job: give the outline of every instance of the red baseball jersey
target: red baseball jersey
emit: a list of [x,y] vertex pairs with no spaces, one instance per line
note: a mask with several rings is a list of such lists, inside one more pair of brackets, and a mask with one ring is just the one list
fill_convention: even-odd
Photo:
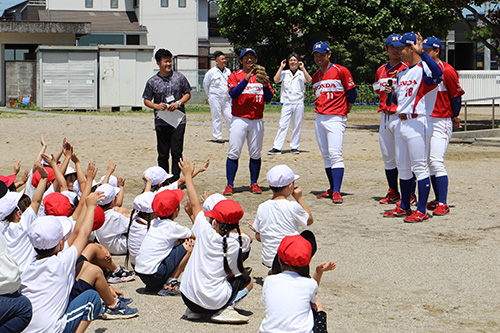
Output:
[[[255,80],[257,76],[253,75],[244,90],[237,98],[232,100],[232,115],[234,116],[252,119],[259,119],[263,118],[264,100],[263,85]],[[247,74],[242,70],[231,73],[228,79],[228,89],[229,91],[234,88],[242,81],[246,78]],[[270,84],[268,88],[272,91]]]
[[403,69],[408,67],[408,64],[404,62],[400,62],[393,67],[389,67],[389,63],[384,64],[378,68],[375,77],[375,81],[373,85],[374,90],[380,97],[378,112],[387,111],[395,113],[397,109],[397,105],[393,103],[388,107],[386,103],[387,96],[385,92],[385,88],[388,84],[389,79],[393,80],[393,85],[396,86],[396,78],[392,78],[396,71],[401,72]]
[[332,114],[345,116],[347,113],[347,91],[355,87],[352,76],[348,69],[340,65],[332,64],[324,74],[319,69],[312,77],[313,86],[316,98],[315,103],[315,112],[321,114]]
[[439,64],[443,72],[443,82],[439,83],[438,90],[437,99],[433,110],[431,116],[439,118],[448,118],[453,117],[453,112],[451,106],[451,99],[464,94],[464,90],[460,86],[458,78],[458,74],[454,68],[449,64],[443,61],[439,62]]

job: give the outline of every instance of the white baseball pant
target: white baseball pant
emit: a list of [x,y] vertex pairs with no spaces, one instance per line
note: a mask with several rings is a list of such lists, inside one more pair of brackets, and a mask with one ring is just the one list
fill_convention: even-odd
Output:
[[413,177],[412,170],[418,181],[422,180],[429,177],[429,173],[427,163],[427,159],[429,148],[429,142],[427,132],[427,116],[419,116],[416,118],[410,118],[406,120],[400,120],[399,131],[396,137],[396,152],[397,166],[400,179],[404,180],[408,180]]
[[397,167],[396,159],[396,155],[395,138],[399,130],[399,124],[400,120],[397,114],[388,114],[381,112],[381,117],[379,129],[379,143],[385,168],[387,170],[391,170]]
[[444,164],[444,160],[447,150],[449,142],[452,136],[453,128],[453,124],[451,118],[445,118],[429,117],[432,124],[432,134],[430,140],[429,167],[430,165],[430,175],[438,177],[444,176],[448,175]]
[[235,160],[239,159],[246,138],[247,141],[248,151],[251,159],[260,159],[263,142],[264,128],[263,119],[258,119],[252,120],[245,118],[232,116],[232,118],[229,139],[229,144],[228,159]]
[[209,97],[208,100],[210,107],[212,118],[213,136],[215,140],[222,139],[222,116],[224,117],[228,131],[230,131],[231,121],[232,116],[231,113],[231,102],[229,99],[222,97]]
[[300,143],[301,129],[304,111],[304,106],[303,101],[299,103],[289,104],[283,104],[281,111],[281,116],[279,124],[279,129],[276,136],[274,141],[273,148],[281,150],[284,144],[290,123],[290,120],[293,123],[290,144],[290,149],[298,149]]
[[323,158],[325,168],[344,168],[344,163],[342,155],[342,149],[344,134],[346,126],[347,117],[339,115],[332,115],[316,114],[316,119],[315,126],[317,142]]

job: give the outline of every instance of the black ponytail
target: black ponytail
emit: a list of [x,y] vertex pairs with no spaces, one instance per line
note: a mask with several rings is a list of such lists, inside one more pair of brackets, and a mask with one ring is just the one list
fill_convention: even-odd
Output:
[[129,256],[128,238],[128,237],[133,221],[134,214],[136,210],[134,208],[131,213],[128,227],[126,235],[127,237],[127,248],[124,265],[128,270]]
[[219,225],[220,234],[223,238],[222,245],[223,243],[223,250],[224,256],[223,260],[224,264],[224,270],[227,275],[227,279],[232,279],[234,276],[234,274],[229,266],[227,258],[227,237],[231,231],[231,230],[235,229],[238,231],[239,237],[238,236],[239,246],[237,264],[238,269],[242,274],[244,271],[243,263],[242,248],[242,241],[240,229],[238,224],[228,224],[217,221]]

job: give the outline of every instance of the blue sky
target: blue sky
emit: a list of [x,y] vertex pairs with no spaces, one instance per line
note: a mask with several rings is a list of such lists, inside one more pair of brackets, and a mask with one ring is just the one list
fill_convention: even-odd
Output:
[[19,3],[23,2],[23,0],[0,0],[0,15],[2,15],[4,10],[10,7]]

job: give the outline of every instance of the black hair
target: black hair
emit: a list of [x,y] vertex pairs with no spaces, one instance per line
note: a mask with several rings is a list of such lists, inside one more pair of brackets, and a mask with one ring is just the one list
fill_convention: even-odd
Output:
[[301,58],[297,53],[293,52],[287,56],[287,63],[288,63],[291,57],[295,57],[298,61],[301,61]]
[[[295,272],[304,277],[310,277],[310,270],[309,265],[299,267],[297,266],[293,266],[285,263],[278,257],[279,262],[281,270],[281,272],[286,271],[291,271]],[[275,275],[274,271],[273,272]]]
[[19,212],[20,210],[21,214],[31,205],[31,198],[27,195],[25,194],[24,193],[18,201],[17,205],[14,209],[6,218],[6,220],[10,222],[14,222],[14,217],[18,210]]
[[97,204],[105,211],[110,209],[111,207],[112,209],[113,201],[109,202],[111,203],[100,205],[101,204]]
[[50,255],[54,252],[57,247],[57,244],[56,246],[50,249],[40,249],[34,248],[37,253],[39,257],[45,257]]
[[163,58],[172,58],[172,53],[168,50],[162,48],[158,50],[157,51],[155,54],[155,60],[160,63]]
[[269,186],[272,191],[275,192],[280,192],[284,190],[284,189],[288,187],[288,185],[286,186],[279,187]]
[[213,55],[214,57],[214,59],[216,59],[220,56],[222,55],[226,56],[225,55],[222,51],[215,51]]
[[238,232],[239,249],[238,252],[237,265],[238,269],[241,273],[245,272],[243,265],[242,246],[242,240],[240,228],[239,223],[233,224],[224,223],[217,221],[219,225],[220,234],[223,238],[223,242],[224,262],[224,270],[227,275],[227,279],[230,279],[234,277],[234,274],[229,266],[227,258],[227,237],[231,231],[231,230],[236,229]]
[[8,188],[9,191],[14,192],[17,190],[15,183],[14,181]]

